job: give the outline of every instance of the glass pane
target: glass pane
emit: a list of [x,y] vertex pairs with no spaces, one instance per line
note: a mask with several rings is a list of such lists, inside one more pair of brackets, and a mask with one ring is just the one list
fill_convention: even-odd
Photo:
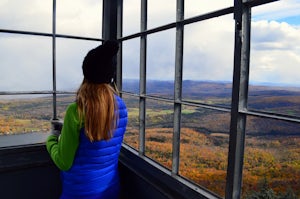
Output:
[[[300,50],[298,47],[300,44],[299,34],[300,30],[300,15],[299,6],[283,1],[280,1],[252,8],[251,39],[250,81],[251,85],[249,91],[249,108],[291,115],[299,115],[300,111],[300,81],[299,77],[300,71]],[[279,14],[274,15],[275,12]]]
[[148,1],[148,10],[147,29],[151,29],[160,26],[170,23],[175,22],[176,20],[176,0],[164,0],[163,2],[160,0],[150,0],[152,1]]
[[82,40],[66,39],[57,38],[56,53],[57,53],[56,58],[57,86],[57,90],[76,91],[79,87],[83,79],[82,65],[84,58],[89,51],[94,48],[101,44],[101,42],[89,41]]
[[125,135],[124,136],[124,142],[130,146],[138,150],[139,138],[139,99],[130,95],[122,94],[122,98],[124,101],[126,105],[128,113],[128,122]]
[[233,69],[234,35],[234,22],[232,19],[232,15],[228,15],[221,17],[185,26],[184,43],[183,74],[183,99],[188,100],[200,100],[200,102],[218,104],[230,106],[231,100],[231,93]]
[[165,31],[149,35],[148,37],[147,50],[147,84],[146,88],[147,90],[147,94],[169,98],[174,98],[174,87],[175,65],[175,29]]
[[25,91],[48,90],[52,90],[52,42],[51,38],[43,37],[22,35],[8,34],[0,34],[0,53],[1,57],[0,62],[0,91]]
[[37,132],[50,132],[50,120],[53,114],[52,105],[52,95],[21,95],[23,96],[15,95],[10,96],[0,96],[0,135],[6,135],[26,133]]
[[166,167],[171,169],[172,165],[172,150],[173,128],[173,105],[165,102],[147,99],[146,112],[146,150],[145,155],[151,158]]
[[123,42],[123,54],[122,58],[123,58],[122,68],[123,84],[122,86],[124,91],[130,92],[138,94],[139,92],[139,88],[140,68],[140,44],[139,39],[132,39]]
[[286,122],[277,120],[254,117],[247,117],[246,134],[246,141],[244,161],[243,180],[243,197],[246,198],[263,198],[262,196],[267,193],[272,195],[268,198],[300,198],[300,192],[300,133],[299,135],[300,124]]
[[58,118],[63,120],[65,116],[66,110],[69,104],[75,102],[76,100],[76,95],[74,94],[59,94],[58,96],[57,94],[56,100],[57,112],[57,116]]
[[215,1],[207,0],[186,0],[184,1],[185,5],[185,18],[188,18],[203,14],[229,7],[233,6],[233,2],[235,1],[229,0],[213,0]]
[[181,125],[180,162],[179,174],[184,177],[206,188],[223,197],[225,196],[226,175],[227,169],[227,156],[229,144],[229,134],[230,114],[222,112],[199,108],[191,106],[183,106],[182,111]]
[[127,1],[123,1],[123,36],[124,36],[135,33],[140,32],[140,25],[141,1],[139,0],[125,0]]
[[277,113],[294,116],[300,116],[300,87],[288,87],[274,86],[270,85],[268,86],[250,85],[249,89],[248,104],[248,108],[253,110],[254,109],[268,112],[273,113]]
[[16,0],[8,0],[6,1],[1,1],[0,6],[0,11],[1,9],[0,16],[1,20],[0,21],[0,25],[1,29],[9,29],[27,31],[47,32],[48,33],[52,32],[52,0],[45,0],[41,1],[31,0],[22,1]]
[[57,1],[56,18],[57,33],[62,34],[74,35],[79,36],[89,37],[100,38],[102,34],[102,1],[98,0],[91,0],[87,1],[77,0],[65,0],[63,1]]

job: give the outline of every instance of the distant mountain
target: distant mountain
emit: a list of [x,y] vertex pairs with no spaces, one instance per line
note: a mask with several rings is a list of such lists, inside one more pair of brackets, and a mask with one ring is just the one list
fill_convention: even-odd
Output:
[[[230,82],[206,81],[202,81],[184,80],[182,83],[182,92],[183,98],[187,99],[200,100],[204,100],[210,98],[231,98],[232,92],[232,85]],[[264,101],[261,101],[269,97],[280,97],[285,99],[286,103],[290,103],[292,101],[298,105],[299,100],[295,100],[300,96],[300,87],[287,87],[271,86],[249,85],[249,101],[253,108],[259,108],[258,102],[259,104],[263,103],[264,105]],[[174,94],[174,82],[170,81],[148,80],[146,84],[146,93],[149,95],[157,95],[166,97],[173,98]],[[128,92],[139,93],[139,80],[124,80],[123,85],[123,90]],[[282,106],[285,106],[280,102]],[[286,99],[289,97],[291,99]]]
[[[284,114],[292,116],[300,116],[300,88],[294,87],[288,87],[257,85],[249,85],[248,105],[248,109],[276,113]],[[231,101],[232,84],[228,82],[192,81],[190,80],[185,80],[182,84],[183,89],[182,93],[183,99],[210,104],[221,105],[226,107],[230,107]],[[280,121],[272,119],[266,119],[249,116],[247,122],[247,127],[246,131],[250,135],[300,135],[299,125],[288,122]],[[190,113],[188,117],[188,126],[194,127],[200,124],[199,130],[207,132],[228,132],[228,126],[224,128],[224,124],[217,124],[216,121],[224,121],[224,117],[229,117],[229,113],[225,116],[225,114],[213,113],[209,111],[200,110],[204,113]],[[153,95],[174,99],[174,82],[170,81],[149,80],[146,85],[146,90],[148,95]],[[125,80],[123,84],[123,90],[128,92],[139,93],[139,80],[133,80],[127,81]],[[229,119],[227,119],[225,123],[229,123]]]
[[[197,94],[200,98],[202,95],[207,96],[211,96],[226,97],[231,96],[232,82],[216,81],[201,81],[187,80],[183,80],[182,85],[183,91],[186,95],[190,95]],[[249,96],[264,95],[269,95],[276,96],[274,95],[283,96],[295,96],[300,94],[300,87],[281,87],[277,85],[276,86],[254,85],[249,85]],[[147,80],[146,85],[146,89],[148,94],[157,93],[161,94],[168,93],[174,93],[174,81]],[[139,93],[139,86],[140,80],[124,79],[123,82],[123,90],[135,93]]]
[[[17,98],[13,100],[9,99],[0,99],[0,124],[7,129],[17,129],[14,131],[22,131],[24,125],[30,124],[32,127],[26,127],[27,131],[40,131],[35,127],[41,124],[48,124],[52,116],[52,97],[41,97],[22,99]],[[248,109],[252,110],[265,111],[271,113],[278,113],[293,116],[300,116],[300,88],[269,86],[250,85],[249,90],[248,105]],[[231,102],[231,83],[225,82],[193,81],[185,80],[182,85],[183,87],[182,96],[184,100],[221,106],[230,108]],[[230,117],[230,113],[194,107],[190,107],[183,111],[182,122],[186,128],[192,128],[204,133],[220,133],[227,134],[229,131]],[[248,116],[246,130],[249,135],[263,136],[268,135],[300,135],[299,124],[270,119]],[[173,124],[173,105],[169,103],[157,102],[153,100],[147,100],[147,125],[155,127],[172,128]],[[148,95],[164,97],[170,99],[174,99],[174,82],[171,81],[147,80],[146,90]],[[76,99],[74,95],[58,95],[57,98],[58,117],[63,118],[67,105]],[[123,85],[123,91],[139,94],[139,80],[124,80]],[[127,96],[126,102],[128,108],[135,111],[133,115],[138,115],[138,102],[136,96]],[[138,118],[132,116],[131,122],[137,122]],[[14,124],[15,128],[11,128],[7,123]],[[155,116],[160,111],[160,117]],[[153,113],[153,116],[148,113]]]

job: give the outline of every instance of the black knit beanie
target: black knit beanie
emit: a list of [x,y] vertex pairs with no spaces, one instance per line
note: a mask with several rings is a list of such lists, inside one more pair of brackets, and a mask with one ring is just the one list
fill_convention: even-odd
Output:
[[106,41],[101,45],[89,51],[87,55],[85,56],[82,67],[84,77],[88,82],[100,84],[101,83],[111,83],[116,71],[116,66],[114,62],[115,60],[115,55],[117,54],[119,47],[118,42],[113,40],[109,40],[107,41]]

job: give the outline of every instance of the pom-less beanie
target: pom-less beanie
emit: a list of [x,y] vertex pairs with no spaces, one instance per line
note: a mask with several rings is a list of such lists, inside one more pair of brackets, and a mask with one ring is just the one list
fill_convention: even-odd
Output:
[[113,40],[109,40],[107,41],[106,41],[101,45],[89,51],[87,55],[85,56],[82,67],[84,77],[88,82],[100,84],[101,83],[111,83],[116,71],[116,66],[114,62],[115,58],[116,53],[117,54],[119,47],[118,42]]

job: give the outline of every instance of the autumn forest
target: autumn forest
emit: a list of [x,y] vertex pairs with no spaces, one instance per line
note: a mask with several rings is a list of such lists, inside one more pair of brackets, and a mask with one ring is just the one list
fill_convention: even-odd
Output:
[[[293,199],[300,198],[300,125],[295,123],[252,116],[247,116],[246,136],[244,160],[242,194],[244,199],[259,198],[259,194],[273,194],[274,198],[281,199]],[[225,193],[226,176],[229,141],[230,112],[225,112],[202,108],[190,105],[183,105],[181,115],[180,156],[179,175],[223,197]],[[48,132],[50,128],[50,120],[52,116],[52,96],[40,96],[31,98],[10,99],[0,98],[0,134],[4,135],[16,133],[43,132]],[[172,162],[173,116],[173,103],[151,99],[146,100],[146,128],[145,132],[146,138],[146,155],[167,168],[171,168]],[[292,117],[300,114],[300,88],[285,89],[277,87],[254,86],[249,88],[248,107],[254,110],[273,112],[288,115]],[[209,104],[214,104],[225,107],[230,107],[230,85],[226,83],[198,82],[183,82],[183,97],[188,100]],[[122,95],[128,108],[129,122],[124,142],[133,148],[138,149],[139,131],[139,97],[126,93]],[[151,87],[147,91],[150,95],[166,98],[172,98],[172,89],[168,83],[152,82]],[[75,99],[73,95],[63,95],[57,97],[57,112],[59,117],[63,119],[66,106]],[[138,92],[138,85],[134,82],[125,84],[123,89],[133,93]]]

